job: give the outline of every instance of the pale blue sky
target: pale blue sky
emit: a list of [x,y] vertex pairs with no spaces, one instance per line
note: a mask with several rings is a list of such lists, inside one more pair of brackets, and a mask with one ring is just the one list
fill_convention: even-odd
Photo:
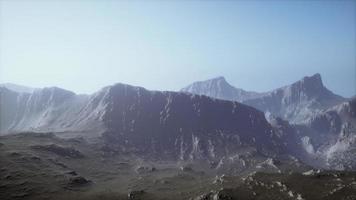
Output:
[[207,79],[217,76],[224,76],[233,85],[247,90],[266,91],[293,82],[305,76],[320,73],[326,86],[336,93],[346,96],[356,95],[356,55],[355,1],[194,1],[97,1],[93,0],[59,1],[42,1],[0,0],[0,82],[11,82],[36,87],[57,86],[72,90],[78,93],[91,93],[104,86],[119,82],[140,86],[156,90],[177,90],[194,81]]

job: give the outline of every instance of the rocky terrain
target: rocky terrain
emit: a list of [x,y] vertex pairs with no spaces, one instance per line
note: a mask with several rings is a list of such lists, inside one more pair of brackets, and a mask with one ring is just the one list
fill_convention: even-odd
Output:
[[328,165],[333,168],[340,170],[352,170],[356,169],[355,157],[356,147],[356,98],[354,98],[349,101],[339,104],[317,114],[307,122],[308,131],[299,131],[302,133],[304,132],[304,138],[308,138],[309,142],[312,146],[312,154],[319,157],[323,157]]
[[[350,172],[318,171],[291,159],[279,160],[260,157],[258,159],[250,153],[240,155],[236,160],[244,160],[245,166],[239,173],[231,173],[224,168],[223,170],[213,163],[202,161],[198,162],[188,161],[173,161],[144,159],[134,153],[118,153],[108,152],[104,143],[89,143],[82,138],[63,139],[52,133],[27,133],[10,135],[1,137],[0,156],[1,163],[0,174],[0,199],[7,199],[160,199],[351,199],[355,197],[356,173]],[[237,169],[238,162],[231,163],[232,169]],[[232,158],[227,158],[225,162],[232,161]]]
[[[337,169],[355,169],[354,157],[355,153],[355,140],[356,126],[355,115],[356,109],[355,102],[355,98],[348,99],[334,94],[323,85],[320,74],[315,74],[312,76],[303,78],[299,81],[272,91],[263,93],[250,93],[245,95],[245,97],[233,97],[226,94],[237,89],[228,84],[224,78],[220,78],[194,83],[180,91],[184,92],[210,96],[218,99],[239,100],[244,104],[252,106],[259,110],[264,111],[267,119],[272,126],[276,128],[282,141],[290,146],[289,150],[294,152],[297,157],[312,166],[319,167]],[[299,150],[300,146],[303,150]]]
[[25,133],[1,136],[0,155],[1,166],[0,171],[0,199],[9,199],[243,199],[247,200],[262,199],[354,199],[356,194],[356,172],[327,171],[315,170],[292,159],[279,160],[254,156],[250,153],[242,154],[237,158],[226,158],[224,162],[230,161],[231,169],[236,169],[241,163],[231,161],[236,160],[244,161],[246,167],[237,173],[232,173],[225,168],[223,169],[212,163],[202,161],[198,162],[191,161],[172,161],[145,159],[133,153],[115,153],[107,151],[104,143],[89,143],[82,138],[63,139],[52,133],[35,133],[27,132]]
[[355,195],[356,142],[356,99],[346,99],[332,93],[323,86],[320,76],[317,74],[268,93],[257,93],[240,90],[228,84],[224,78],[213,79],[207,83],[201,82],[185,88],[186,92],[150,91],[143,88],[119,83],[102,89],[92,95],[79,95],[57,87],[20,91],[10,87],[0,87],[0,199],[189,199],[353,199]]

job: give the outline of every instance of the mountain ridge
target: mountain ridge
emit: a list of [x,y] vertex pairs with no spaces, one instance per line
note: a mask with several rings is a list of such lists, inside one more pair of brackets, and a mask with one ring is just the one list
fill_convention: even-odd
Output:
[[324,86],[322,82],[321,75],[317,73],[311,76],[305,76],[300,80],[286,86],[281,87],[266,93],[258,98],[245,101],[242,103],[249,105],[266,112],[270,112],[275,115],[283,118],[293,123],[304,123],[311,117],[318,112],[346,101],[346,99],[333,93]]
[[229,84],[223,76],[218,76],[218,77],[202,81],[195,82],[185,87],[180,90],[181,92],[185,92],[209,96],[214,98],[233,101],[237,101],[240,102],[247,99],[256,97],[260,94],[256,92],[246,91],[244,90],[239,88],[235,88],[235,87]]
[[[295,123],[303,123],[316,112],[331,107],[347,100],[344,98],[334,94],[323,85],[321,75],[317,73],[311,76],[306,76],[299,80],[291,84],[266,92],[261,93],[255,92],[248,92],[241,89],[237,89],[230,85],[223,77],[212,79],[205,81],[196,82],[182,89],[181,91],[191,93],[210,96],[210,97],[228,100],[238,101],[244,104],[249,105],[265,112],[269,112],[277,116],[292,122]],[[220,90],[216,90],[218,87],[216,81],[212,82],[211,80],[224,80],[224,84],[232,87],[228,87],[220,88]],[[224,95],[227,94],[233,94],[237,90],[242,90],[235,98],[233,95]]]
[[31,93],[35,90],[39,88],[34,88],[21,85],[12,83],[2,83],[1,82],[0,87],[4,87],[10,90],[15,91],[21,93]]
[[[1,107],[7,108],[1,110],[1,131],[5,133],[31,131],[46,132],[72,132],[75,137],[77,132],[87,132],[92,137],[102,138],[109,150],[125,152],[139,152],[153,156],[160,156],[178,159],[220,159],[225,156],[236,153],[240,148],[252,147],[261,152],[272,155],[276,154],[283,148],[275,135],[274,130],[264,117],[264,113],[252,107],[235,102],[223,100],[219,100],[204,96],[175,92],[167,92],[151,91],[138,87],[119,83],[104,88],[91,95],[77,95],[69,91],[57,88],[48,88],[37,90],[31,94],[17,93],[4,88],[0,88],[1,98]],[[89,137],[84,134],[80,136]]]

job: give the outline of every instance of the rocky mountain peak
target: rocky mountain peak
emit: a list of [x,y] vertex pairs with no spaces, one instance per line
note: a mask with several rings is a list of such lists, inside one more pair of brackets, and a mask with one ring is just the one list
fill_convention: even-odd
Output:
[[228,84],[224,76],[218,76],[209,80],[214,81],[219,81],[224,82]]
[[335,94],[323,85],[322,79],[320,74],[318,73],[317,73],[311,76],[307,76],[289,86],[282,88],[283,91],[284,89],[284,94],[287,96],[292,95],[293,97],[298,99],[298,101],[315,100],[322,104],[325,104],[326,108],[337,104],[345,100],[344,98],[340,96]]
[[224,76],[220,76],[207,80],[207,82],[210,82],[212,84],[218,85],[222,87],[234,87],[228,83]]
[[301,80],[297,82],[301,87],[302,89],[311,92],[316,92],[321,90],[326,89],[323,84],[321,76],[319,73],[317,73],[311,76],[307,76],[305,77]]
[[[212,89],[216,89],[233,88],[233,86],[232,86],[226,81],[225,77],[221,76],[217,76],[219,77],[212,78],[204,81],[201,81],[195,82],[185,88],[188,88],[193,89],[195,90],[202,87],[208,87]],[[184,88],[182,89],[183,91],[184,89]]]
[[311,83],[322,84],[322,79],[320,74],[319,73],[315,73],[317,74],[313,74],[312,76],[306,76],[301,80],[305,81],[309,81]]
[[228,100],[241,102],[244,100],[253,98],[258,96],[258,93],[254,92],[245,91],[245,90],[239,88],[235,88],[235,87],[229,84],[223,76],[218,76],[218,77],[210,79],[203,81],[198,81],[191,84],[186,87],[182,88],[181,91],[184,92],[195,94],[204,95],[209,96],[214,98]]

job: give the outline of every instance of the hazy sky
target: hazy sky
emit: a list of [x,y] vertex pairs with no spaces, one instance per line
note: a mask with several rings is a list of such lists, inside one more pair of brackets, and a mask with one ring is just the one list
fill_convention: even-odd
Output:
[[228,81],[235,86],[249,90],[266,91],[293,82],[305,76],[319,72],[322,76],[325,85],[333,91],[344,96],[356,95],[356,21],[356,1],[243,1],[133,1],[129,2],[121,1],[68,0],[44,1],[0,0],[0,82],[11,82],[36,87],[51,86],[55,85],[81,93],[91,93],[104,86],[119,82],[135,85],[157,90],[177,90],[194,81],[207,79],[217,76],[225,76]]

